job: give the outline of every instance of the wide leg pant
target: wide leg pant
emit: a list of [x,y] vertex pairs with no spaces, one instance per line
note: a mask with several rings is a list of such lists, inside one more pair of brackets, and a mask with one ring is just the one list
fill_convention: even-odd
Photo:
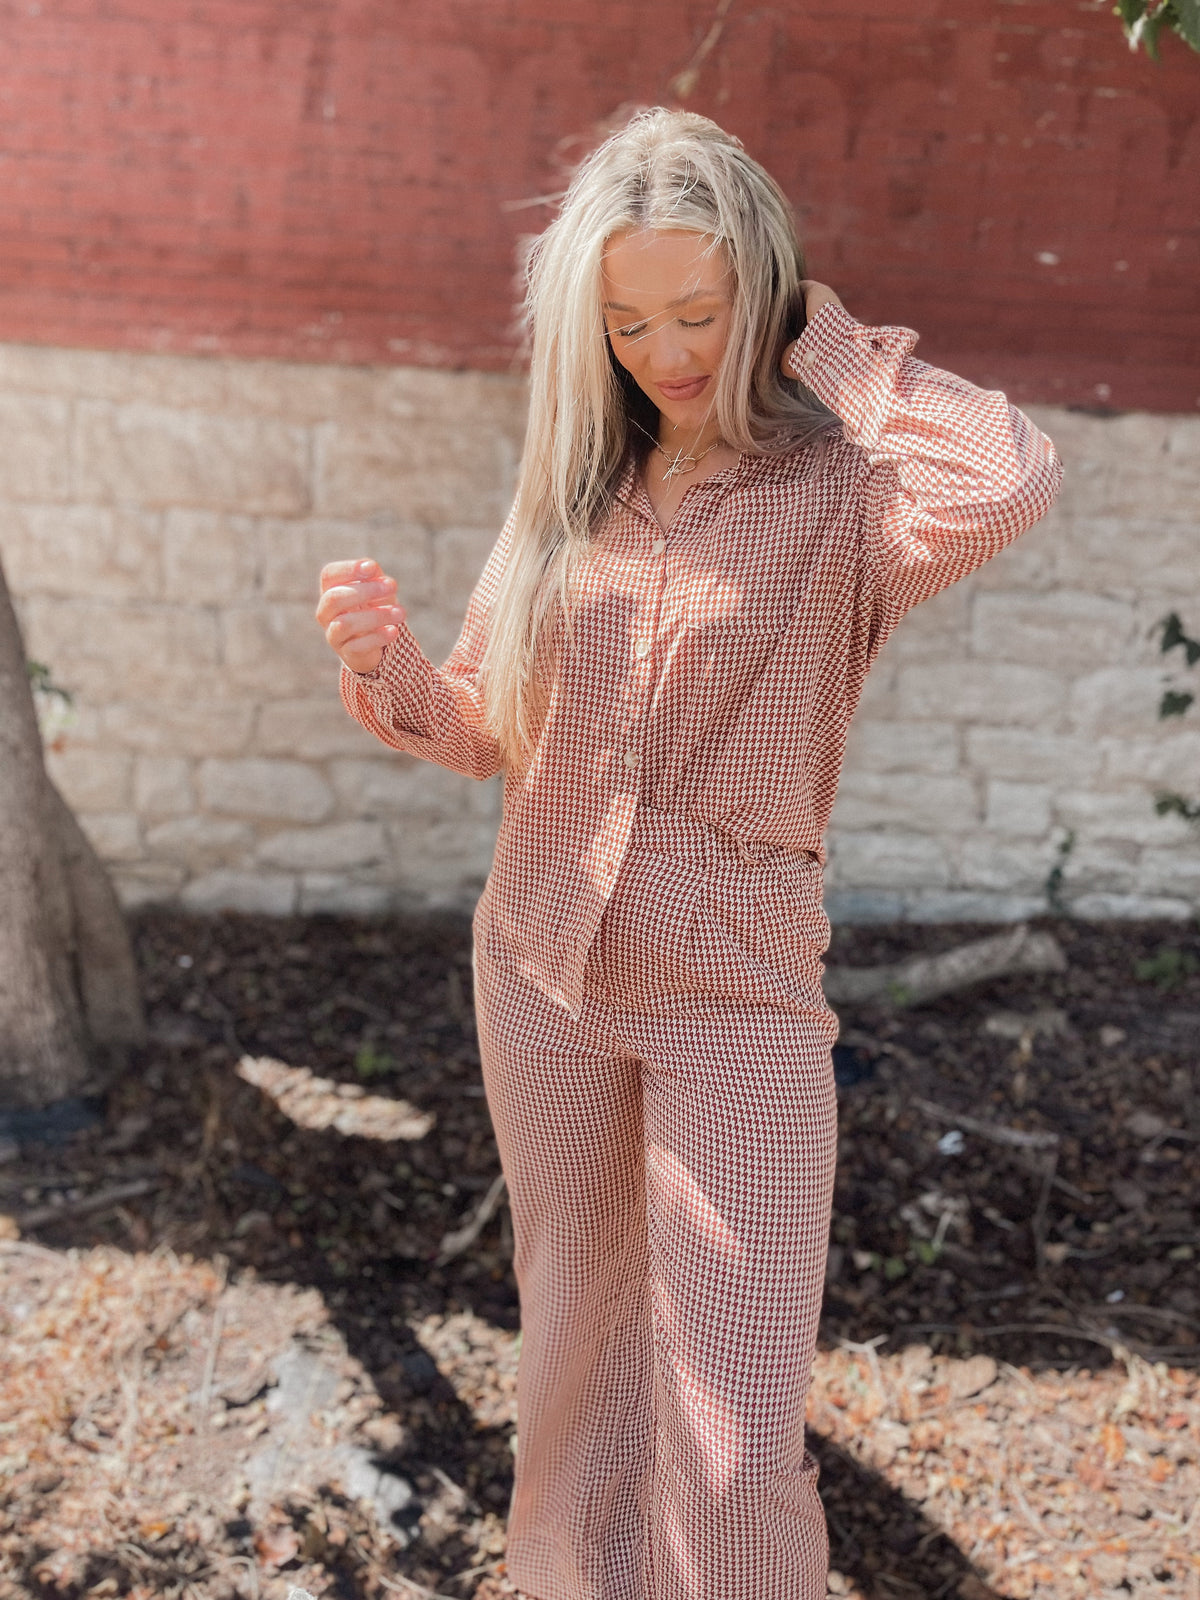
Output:
[[[793,898],[815,888],[723,850],[701,864],[642,827],[627,860],[589,960],[585,1002],[577,1019],[541,994],[490,932],[485,903],[476,924],[477,1009],[486,1088],[511,1197],[523,1336],[518,1385],[518,1453],[509,1531],[508,1575],[531,1600],[825,1600],[827,1544],[813,1461],[804,1448],[804,1412],[822,1293],[835,1151],[835,1106],[829,1048],[836,1026],[820,999],[813,907]],[[769,925],[772,904],[786,912],[799,944],[789,947]]]

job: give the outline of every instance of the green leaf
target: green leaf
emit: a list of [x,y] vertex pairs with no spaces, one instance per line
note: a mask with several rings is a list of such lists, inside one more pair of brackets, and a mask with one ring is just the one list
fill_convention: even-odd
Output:
[[1161,630],[1161,652],[1165,654],[1177,648],[1182,650],[1189,668],[1194,667],[1200,660],[1200,639],[1193,638],[1187,634],[1177,613],[1170,613],[1158,625]]
[[1189,822],[1200,822],[1200,802],[1189,802],[1180,794],[1161,790],[1155,797],[1155,810],[1158,815],[1178,814]]
[[1195,973],[1200,963],[1193,954],[1171,946],[1161,946],[1153,957],[1135,960],[1135,975],[1139,981],[1154,982],[1161,992],[1167,992],[1181,984],[1185,978]]
[[1144,44],[1147,55],[1154,61],[1159,60],[1158,37],[1165,19],[1161,9],[1153,15],[1144,17],[1134,28],[1133,39],[1134,48],[1139,43]]
[[1162,653],[1167,653],[1181,643],[1186,638],[1180,617],[1177,613],[1173,612],[1162,619],[1159,625],[1162,631],[1161,646]]
[[890,1256],[883,1261],[883,1270],[885,1278],[890,1282],[895,1281],[907,1274],[907,1267],[903,1259],[897,1256]]
[[1162,719],[1183,715],[1194,702],[1195,696],[1188,692],[1180,692],[1168,690],[1164,692],[1160,702],[1158,716]]
[[366,1043],[357,1050],[354,1060],[355,1070],[361,1078],[367,1079],[388,1073],[396,1067],[396,1060],[390,1053],[377,1051],[371,1043]]
[[58,697],[66,704],[71,704],[73,700],[72,692],[53,682],[51,671],[47,664],[27,659],[26,666],[33,693]]
[[1200,0],[1174,0],[1174,8],[1177,14],[1176,31],[1195,51],[1200,52]]
[[1193,49],[1200,52],[1200,0],[1118,0],[1113,12],[1119,18],[1132,51],[1143,45],[1151,59],[1158,60],[1158,36],[1164,27],[1173,31]]

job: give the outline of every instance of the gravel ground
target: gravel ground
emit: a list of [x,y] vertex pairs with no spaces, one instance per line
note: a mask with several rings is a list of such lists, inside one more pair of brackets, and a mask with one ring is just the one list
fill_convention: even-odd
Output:
[[[154,916],[136,926],[153,1038],[112,1088],[101,1122],[51,1144],[20,1128],[0,1155],[0,1597],[79,1600],[86,1595],[248,1596],[429,1594],[495,1600],[504,1594],[503,1522],[511,1481],[518,1332],[509,1227],[474,1046],[466,924]],[[1200,1295],[1196,1201],[1200,1138],[1200,936],[1177,925],[1082,925],[1047,922],[1069,957],[1063,975],[1006,979],[908,1012],[847,1015],[840,1161],[824,1327],[809,1416],[830,1523],[836,1595],[934,1597],[1200,1596]],[[830,958],[858,966],[950,946],[987,929],[839,929]]]

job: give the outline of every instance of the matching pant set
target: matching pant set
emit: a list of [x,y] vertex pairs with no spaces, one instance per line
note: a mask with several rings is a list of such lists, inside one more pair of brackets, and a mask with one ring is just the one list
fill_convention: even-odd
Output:
[[[537,749],[524,770],[505,772],[504,812],[493,867],[475,917],[476,1004],[485,1084],[511,1200],[522,1323],[516,1478],[509,1526],[508,1575],[528,1600],[825,1600],[828,1543],[803,1421],[822,1294],[836,1145],[831,1049],[838,1027],[821,994],[823,843],[850,721],[872,659],[906,610],[985,562],[1049,509],[1062,475],[1052,443],[1002,396],[916,360],[910,329],[866,326],[832,303],[815,315],[792,353],[796,375],[838,418],[822,438],[780,454],[749,456],[689,488],[669,529],[658,526],[633,460],[625,467],[583,576],[569,634],[558,631]],[[478,695],[478,668],[511,534],[506,526],[476,587],[458,645],[435,670],[405,628],[372,674],[341,674],[349,712],[390,746],[481,779],[501,770]]]

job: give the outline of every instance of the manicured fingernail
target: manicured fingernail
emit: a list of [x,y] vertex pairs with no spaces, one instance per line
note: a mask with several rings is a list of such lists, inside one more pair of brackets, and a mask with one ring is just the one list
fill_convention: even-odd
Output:
[[374,575],[378,571],[377,564],[371,561],[362,561],[357,564],[356,571],[357,576],[363,578],[368,578]]

